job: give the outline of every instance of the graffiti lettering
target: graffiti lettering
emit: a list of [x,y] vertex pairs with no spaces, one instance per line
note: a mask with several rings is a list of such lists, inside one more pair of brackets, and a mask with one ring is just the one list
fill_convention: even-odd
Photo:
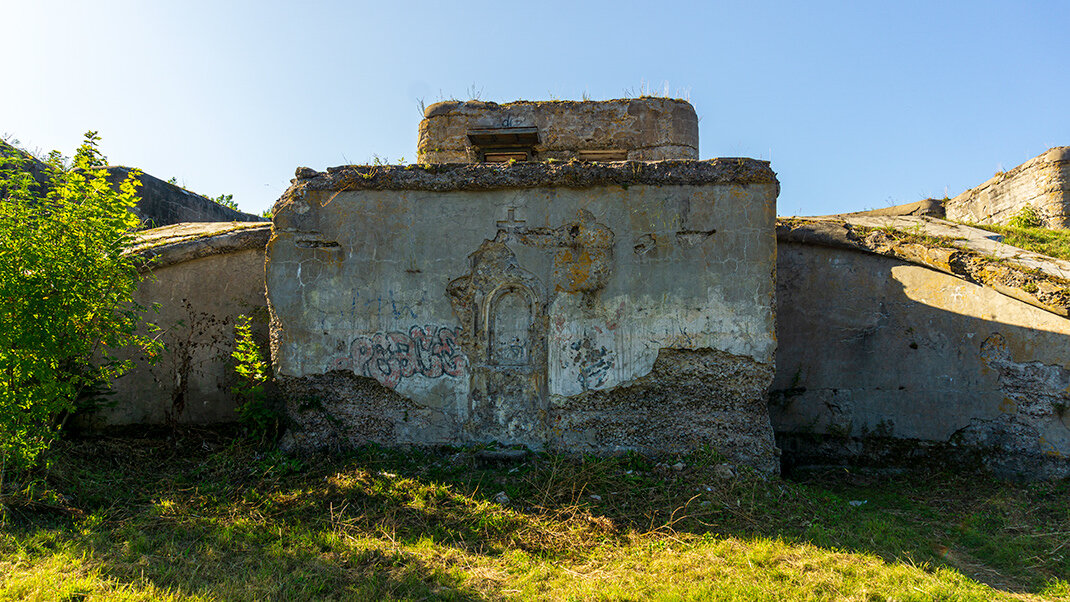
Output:
[[445,376],[463,376],[468,359],[461,353],[458,343],[460,329],[413,326],[408,333],[401,332],[379,333],[369,336],[362,335],[352,341],[348,355],[335,359],[331,364],[330,369],[348,369],[359,375],[374,378],[386,387],[395,388],[402,378],[420,375],[430,378]]
[[569,346],[577,352],[573,360],[579,368],[577,379],[583,391],[591,389],[602,387],[607,381],[614,364],[613,354],[604,346],[597,348],[592,345],[591,339],[585,337],[583,341],[576,341]]

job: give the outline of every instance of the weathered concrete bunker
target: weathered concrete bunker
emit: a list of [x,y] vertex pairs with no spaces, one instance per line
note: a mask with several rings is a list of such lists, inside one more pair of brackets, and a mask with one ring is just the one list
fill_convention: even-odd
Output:
[[[175,422],[217,422],[233,418],[232,319],[270,305],[272,362],[292,421],[284,443],[293,449],[382,444],[460,444],[495,441],[564,451],[677,453],[708,443],[736,462],[775,472],[780,445],[785,466],[824,464],[907,466],[931,460],[950,466],[983,466],[1006,477],[1046,478],[1070,476],[1070,263],[1003,245],[997,234],[941,220],[943,204],[934,200],[872,212],[813,218],[782,218],[773,229],[778,182],[767,163],[748,159],[693,160],[689,144],[650,145],[650,140],[681,140],[693,111],[659,98],[606,103],[451,103],[430,107],[421,129],[421,165],[302,168],[277,206],[265,258],[266,227],[249,224],[185,225],[145,232],[136,252],[159,258],[138,296],[143,305],[157,302],[168,346],[162,362],[142,362],[115,383],[117,405],[89,417],[94,426]],[[1064,149],[1055,149],[1005,176],[1021,185],[1018,200],[1037,201],[1038,186],[1058,197]],[[592,157],[639,157],[655,146],[677,161],[584,161]],[[1060,212],[1050,203],[1033,206],[1047,220]],[[1016,200],[998,215],[1011,216],[1024,205]]]
[[294,446],[309,447],[370,442],[444,444],[490,441],[564,450],[674,452],[709,444],[736,460],[773,472],[779,467],[766,405],[766,392],[773,375],[774,335],[775,199],[780,188],[768,163],[747,158],[709,161],[341,167],[321,173],[303,169],[275,209],[274,230],[267,252],[267,283],[275,373],[287,394]]

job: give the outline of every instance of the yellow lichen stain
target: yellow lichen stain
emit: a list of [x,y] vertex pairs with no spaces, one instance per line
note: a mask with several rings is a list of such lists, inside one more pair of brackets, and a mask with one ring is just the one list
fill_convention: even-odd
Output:
[[1017,412],[1017,405],[1012,399],[1008,398],[1004,398],[1001,402],[999,406],[999,410],[1004,413],[1013,414]]
[[1040,447],[1044,454],[1053,457],[1063,457],[1063,454],[1051,443],[1042,436],[1038,438],[1038,447]]
[[339,248],[321,248],[316,250],[316,258],[321,262],[334,269],[340,270],[343,266],[345,255]]
[[556,287],[558,291],[583,289],[592,276],[592,259],[590,253],[585,249],[581,249],[578,253],[571,249],[566,249],[559,250],[554,259],[554,267],[556,272],[565,271],[567,283],[558,283]]

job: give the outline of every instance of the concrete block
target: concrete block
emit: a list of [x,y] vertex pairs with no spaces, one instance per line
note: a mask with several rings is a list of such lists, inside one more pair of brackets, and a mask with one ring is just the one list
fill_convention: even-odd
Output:
[[480,161],[480,151],[467,136],[476,129],[532,127],[538,130],[538,141],[532,148],[535,160],[567,160],[582,157],[582,151],[620,151],[621,159],[651,161],[680,159],[693,160],[698,158],[698,119],[690,103],[678,99],[644,98],[602,101],[520,101],[504,104],[477,101],[437,103],[428,107],[419,128],[418,162],[427,164],[440,163],[471,163]]

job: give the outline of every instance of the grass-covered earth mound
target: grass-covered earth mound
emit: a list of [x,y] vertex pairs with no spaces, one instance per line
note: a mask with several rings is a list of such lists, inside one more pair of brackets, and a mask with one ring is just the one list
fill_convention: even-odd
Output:
[[988,224],[981,225],[971,224],[975,227],[985,229],[1002,235],[1004,243],[1013,246],[1059,259],[1070,260],[1070,230],[1062,230],[1023,226],[1019,227]]
[[291,600],[334,599],[763,600],[974,600],[1070,598],[1070,512],[1068,483],[1004,484],[981,474],[865,473],[836,468],[767,479],[708,452],[653,460],[634,455],[604,458],[533,454],[517,457],[475,449],[390,451],[371,447],[346,455],[297,458],[235,441],[222,433],[202,432],[179,436],[100,438],[63,441],[52,450],[53,466],[32,491],[7,492],[0,535],[0,599],[77,600]]

